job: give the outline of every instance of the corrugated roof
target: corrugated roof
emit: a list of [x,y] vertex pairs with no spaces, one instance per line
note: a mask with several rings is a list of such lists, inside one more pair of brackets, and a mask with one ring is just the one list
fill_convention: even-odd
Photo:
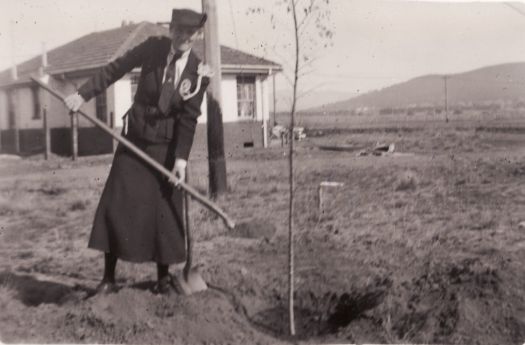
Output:
[[[168,36],[168,29],[160,25],[148,22],[142,22],[137,24],[132,24],[104,31],[91,33],[48,52],[46,73],[53,74],[85,70],[102,66],[106,64],[151,36]],[[274,62],[221,45],[221,60],[223,65],[261,66],[280,70],[280,65]],[[23,83],[29,81],[29,75],[38,71],[41,64],[41,55],[17,65],[18,81],[12,82],[10,69],[0,72],[0,85]],[[194,49],[195,53],[202,58],[204,49],[204,41],[195,43]]]

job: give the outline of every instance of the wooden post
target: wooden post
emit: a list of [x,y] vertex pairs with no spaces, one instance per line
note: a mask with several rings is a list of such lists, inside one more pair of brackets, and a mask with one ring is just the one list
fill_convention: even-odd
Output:
[[[262,122],[263,140],[263,147],[266,148],[268,147],[268,127],[269,117],[267,120],[266,115],[267,111],[269,115],[269,111],[265,108],[267,107],[267,103],[266,103],[263,98],[262,105],[262,118],[263,124]],[[265,95],[267,91],[266,80],[265,80],[261,82],[261,92],[264,96]]]
[[[17,114],[15,110],[13,110],[12,115],[12,119],[14,134],[14,149],[16,154],[20,154],[20,136],[18,124]],[[13,102],[12,104],[15,109],[18,108],[13,99]]]
[[221,104],[221,66],[220,47],[218,33],[218,18],[216,4],[215,0],[202,0],[202,6],[203,12],[207,14],[207,20],[204,29],[205,52],[204,57],[205,63],[209,65],[214,73],[207,90],[208,94],[207,123],[208,158],[209,168],[209,189],[211,197],[215,198],[227,191],[226,165],[224,154],[224,140]]
[[338,182],[324,181],[319,184],[318,191],[318,208],[320,215],[321,216],[324,212],[324,190],[328,188],[339,188],[345,185],[343,184],[345,183]]
[[449,120],[449,116],[448,100],[448,94],[447,85],[448,77],[446,76],[444,76],[444,83],[445,101],[445,112],[446,120],[447,124]]
[[44,139],[44,143],[45,147],[44,156],[45,160],[48,160],[50,158],[51,148],[51,141],[49,124],[47,114],[47,108],[43,106],[42,111],[43,123]]
[[275,87],[276,89],[275,76],[275,72],[272,76],[273,80],[273,126],[275,126],[277,125],[276,116],[276,92]]
[[262,130],[263,134],[263,147],[266,148],[268,147],[268,122],[267,120],[263,118]]
[[78,115],[75,111],[75,113],[70,114],[71,122],[71,143],[72,155],[72,159],[74,162],[77,158],[78,154]]

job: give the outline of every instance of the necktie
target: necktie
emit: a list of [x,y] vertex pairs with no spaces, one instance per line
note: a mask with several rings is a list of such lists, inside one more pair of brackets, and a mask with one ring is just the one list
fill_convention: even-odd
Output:
[[158,108],[164,115],[168,115],[174,90],[175,65],[176,60],[182,55],[180,53],[176,53],[173,57],[169,64],[167,68],[165,80],[162,86],[161,92],[158,103]]

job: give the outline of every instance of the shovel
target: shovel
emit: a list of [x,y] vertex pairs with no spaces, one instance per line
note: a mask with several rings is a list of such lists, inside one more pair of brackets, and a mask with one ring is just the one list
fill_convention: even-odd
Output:
[[[168,178],[170,182],[182,189],[201,204],[211,211],[219,216],[223,221],[227,228],[232,229],[235,227],[235,222],[221,209],[217,205],[207,198],[203,196],[196,190],[183,181],[179,181],[171,172],[162,165],[150,157],[145,153],[124,137],[113,132],[113,130],[100,120],[80,110],[77,112],[108,134],[127,148],[133,152],[145,162]],[[60,100],[65,103],[65,96],[48,85],[51,76],[46,75],[41,78],[35,76],[31,76],[32,80],[45,90]]]
[[[186,261],[182,272],[179,271],[175,276],[175,282],[178,292],[184,295],[190,295],[197,292],[203,291],[207,289],[207,285],[206,283],[200,274],[199,269],[192,267],[192,256],[193,248],[191,228],[189,213],[190,207],[190,195],[186,192],[184,192],[183,208],[183,212],[186,240]],[[186,183],[189,182],[188,168],[186,168]]]

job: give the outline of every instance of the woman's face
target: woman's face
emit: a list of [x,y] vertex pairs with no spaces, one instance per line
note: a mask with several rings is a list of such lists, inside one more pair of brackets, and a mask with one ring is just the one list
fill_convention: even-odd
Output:
[[188,50],[192,48],[195,41],[199,36],[200,30],[193,27],[188,27],[173,25],[170,30],[172,42],[173,47],[177,50],[183,52]]

